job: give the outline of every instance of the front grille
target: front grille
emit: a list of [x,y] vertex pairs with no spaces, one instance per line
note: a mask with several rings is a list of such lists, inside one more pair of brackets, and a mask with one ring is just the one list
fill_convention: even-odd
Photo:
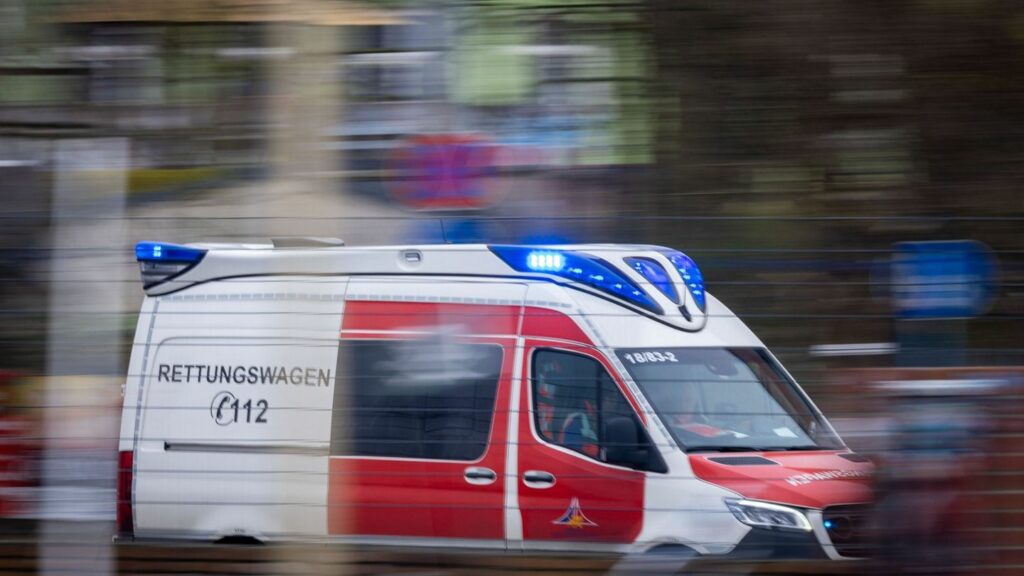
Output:
[[823,518],[832,543],[839,554],[846,557],[866,557],[871,556],[873,540],[870,532],[872,511],[870,506],[865,504],[845,505],[828,507],[823,510]]

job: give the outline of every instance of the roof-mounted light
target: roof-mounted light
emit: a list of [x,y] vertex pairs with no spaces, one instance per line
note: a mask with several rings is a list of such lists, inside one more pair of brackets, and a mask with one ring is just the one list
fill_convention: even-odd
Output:
[[144,288],[148,288],[172,278],[194,266],[203,259],[207,252],[206,250],[182,245],[154,242],[141,242],[136,245],[136,258],[140,265]]
[[527,267],[534,271],[559,272],[565,267],[565,258],[563,254],[559,252],[539,251],[531,251],[527,257]]
[[701,311],[706,311],[706,295],[704,287],[704,281],[702,273],[696,264],[691,258],[680,252],[673,250],[663,250],[662,252],[676,268],[692,296],[696,304]]
[[188,246],[168,243],[150,242],[139,242],[136,246],[136,257],[138,261],[161,262],[181,262],[194,263],[200,261],[206,254],[207,250]]
[[489,246],[490,250],[512,268],[520,272],[549,274],[583,284],[622,299],[656,314],[663,314],[661,307],[641,288],[605,261],[597,257],[581,252],[519,246]]
[[626,263],[667,297],[675,304],[679,304],[679,298],[674,284],[665,269],[656,261],[650,258],[638,257],[628,257],[624,259]]

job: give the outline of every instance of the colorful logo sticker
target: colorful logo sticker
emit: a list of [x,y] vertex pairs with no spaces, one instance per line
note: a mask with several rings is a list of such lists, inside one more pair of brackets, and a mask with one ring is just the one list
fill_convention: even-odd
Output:
[[559,518],[551,522],[556,525],[566,526],[574,528],[580,528],[592,526],[599,526],[587,518],[582,511],[577,497],[573,497],[569,506],[565,513]]

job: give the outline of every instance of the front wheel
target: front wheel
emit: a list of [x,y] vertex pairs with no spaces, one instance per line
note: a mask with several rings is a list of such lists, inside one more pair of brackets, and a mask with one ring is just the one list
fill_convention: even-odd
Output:
[[608,574],[618,575],[639,574],[662,575],[693,574],[691,563],[701,556],[694,550],[684,545],[678,544],[662,544],[654,547],[643,553],[631,554],[624,557],[612,567]]

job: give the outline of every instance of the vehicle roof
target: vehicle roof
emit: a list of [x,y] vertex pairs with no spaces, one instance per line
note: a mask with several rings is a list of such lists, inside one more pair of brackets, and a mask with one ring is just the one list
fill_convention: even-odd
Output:
[[[343,246],[329,239],[290,240],[268,244],[249,244],[197,243],[184,245],[139,243],[136,254],[143,267],[146,293],[151,296],[170,294],[207,282],[264,276],[397,276],[502,278],[544,281],[589,294],[654,319],[677,329],[700,331],[708,321],[702,276],[693,261],[680,252],[658,246],[630,244],[566,244],[535,246],[471,244],[424,244],[377,246]],[[155,280],[146,274],[147,264],[180,264]],[[637,267],[637,259],[652,264],[656,271],[655,277],[647,268]],[[182,262],[169,255],[173,253],[183,257]]]

